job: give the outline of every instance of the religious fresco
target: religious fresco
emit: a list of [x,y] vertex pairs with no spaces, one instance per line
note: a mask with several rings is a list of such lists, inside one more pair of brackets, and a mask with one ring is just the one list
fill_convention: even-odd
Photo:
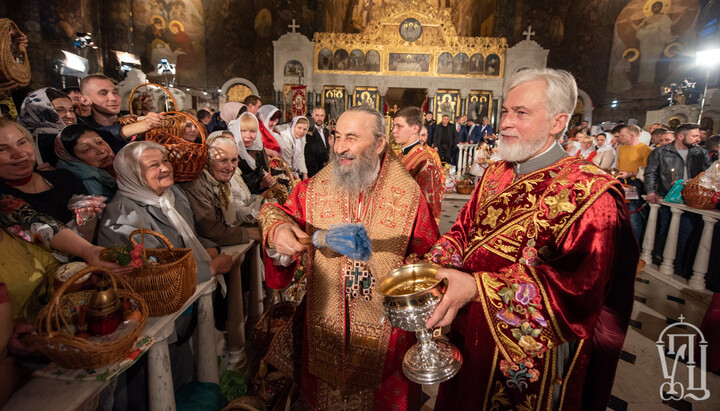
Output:
[[460,99],[459,90],[439,90],[435,95],[434,108],[435,106],[435,119],[437,123],[441,123],[443,115],[448,115],[450,118],[450,122],[454,122],[456,116],[460,115]]
[[284,72],[284,76],[299,77],[304,77],[304,67],[302,63],[296,60],[289,60],[285,65]]
[[317,57],[318,67],[317,65],[318,70],[332,70],[334,67],[333,54],[331,50],[326,48],[324,48],[318,52],[318,59]]
[[322,97],[322,106],[325,110],[328,119],[338,119],[340,115],[344,112],[347,106],[347,94],[345,88],[341,86],[324,86]]
[[340,49],[335,51],[333,58],[334,62],[334,66],[335,70],[344,71],[349,69],[349,56],[347,51],[343,49]]
[[430,57],[429,54],[399,53],[389,53],[388,71],[395,71],[418,72],[429,72]]
[[468,58],[467,54],[463,53],[458,53],[455,57],[453,61],[453,67],[452,74],[468,74]]
[[374,72],[380,71],[380,53],[376,50],[370,50],[366,53],[365,62],[365,70],[368,71],[376,71]]
[[684,51],[693,49],[696,38],[695,26],[700,9],[698,0],[633,0],[618,14],[615,25],[613,44],[608,72],[607,92],[619,94],[628,93],[634,95],[657,94],[657,87],[672,81],[682,81],[683,77],[688,75],[686,63],[691,63],[695,56],[690,59],[684,55]]
[[471,90],[471,91],[468,97],[468,106],[467,113],[468,119],[473,119],[479,125],[482,121],[483,117],[489,117],[492,113],[492,92],[486,91]]
[[422,34],[422,25],[417,19],[413,18],[407,18],[400,23],[399,30],[399,34],[404,40],[409,42],[413,42],[419,39]]
[[353,106],[359,106],[361,105],[379,110],[378,105],[379,101],[378,96],[378,91],[376,87],[358,87],[354,90],[353,99]]
[[244,84],[240,83],[236,83],[230,87],[227,91],[227,102],[243,102],[247,96],[253,94],[250,88]]
[[141,57],[144,71],[154,71],[163,57],[171,64],[176,64],[176,81],[181,84],[205,84],[206,79],[204,10],[201,0],[133,0],[133,38],[134,44],[133,53]]
[[469,67],[469,74],[484,74],[484,58],[482,54],[477,53],[470,56]]
[[487,58],[485,65],[485,74],[489,76],[500,76],[500,58],[494,54],[490,54]]
[[443,52],[438,58],[437,71],[438,74],[452,74],[453,64],[453,59],[452,54],[447,52]]
[[365,71],[365,56],[362,50],[356,49],[351,51],[350,56],[350,71]]

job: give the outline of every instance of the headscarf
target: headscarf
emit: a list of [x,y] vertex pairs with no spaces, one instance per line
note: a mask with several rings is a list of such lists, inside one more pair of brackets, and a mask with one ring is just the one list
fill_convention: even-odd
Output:
[[250,168],[254,170],[256,169],[256,159],[248,154],[247,150],[261,151],[263,148],[261,137],[259,133],[256,136],[254,141],[250,147],[246,148],[243,142],[240,127],[240,123],[243,116],[252,116],[252,118],[257,124],[257,118],[251,112],[244,112],[238,119],[233,121],[228,125],[228,129],[234,136],[238,149],[239,157],[246,161]]
[[175,209],[175,197],[172,190],[168,189],[159,196],[153,192],[142,176],[140,164],[140,158],[143,152],[149,149],[158,149],[167,155],[167,151],[163,146],[156,143],[145,141],[137,141],[127,145],[118,152],[113,163],[117,177],[118,192],[130,199],[139,203],[159,208],[163,214],[168,218],[183,240],[184,244],[192,249],[197,261],[209,262],[210,258],[204,247],[197,238],[196,234],[189,224]]
[[246,105],[238,102],[226,102],[220,111],[220,118],[227,124],[236,119],[240,110]]
[[260,127],[259,129],[262,135],[262,143],[264,147],[278,152],[282,151],[278,142],[281,137],[273,130],[269,129],[269,121],[275,113],[279,111],[275,106],[269,105],[263,105],[258,110],[258,118],[260,121]]
[[22,104],[19,116],[17,118],[17,122],[26,128],[36,139],[39,134],[47,134],[56,135],[65,128],[65,124],[60,117],[46,94],[47,88],[42,88],[31,93],[25,98]]
[[294,151],[292,162],[292,168],[302,173],[306,173],[307,170],[304,159],[304,150],[306,142],[306,137],[304,136],[298,140],[295,136],[295,128],[299,120],[303,119],[307,120],[307,118],[303,116],[297,116],[292,119],[290,130],[290,135],[292,139]]
[[[604,142],[603,146],[598,146],[597,150],[597,153],[599,153],[607,151],[614,150],[611,143],[612,139],[612,136],[607,133],[603,133],[606,137],[605,144]],[[597,141],[595,138],[595,143],[597,146]]]
[[233,146],[236,146],[234,139],[230,137],[223,136],[222,132],[211,134],[206,143],[208,147],[208,161],[199,178],[201,184],[216,195],[219,200],[225,223],[232,226],[237,221],[236,214],[232,206],[233,200],[233,194],[231,190],[231,182],[222,182],[217,180],[212,173],[212,165],[214,148],[222,144],[221,140],[225,140]]
[[[101,183],[104,188],[107,188],[107,192],[100,193],[111,199],[117,188],[116,181],[108,171],[87,164],[66,150],[64,145],[61,140],[61,136],[59,133],[54,141],[55,152],[58,158],[57,168],[64,168],[69,170],[76,176],[82,180],[90,178],[95,178]],[[99,194],[97,193],[89,193],[92,194]]]

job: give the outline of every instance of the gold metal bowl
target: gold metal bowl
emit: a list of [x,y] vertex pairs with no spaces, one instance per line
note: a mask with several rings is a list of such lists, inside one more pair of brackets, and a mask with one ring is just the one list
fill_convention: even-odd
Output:
[[445,287],[445,282],[436,278],[437,273],[442,267],[436,264],[425,262],[421,262],[399,267],[389,272],[379,283],[379,291],[384,297],[384,304],[395,306],[412,306],[425,305],[428,299],[441,297],[444,293]]

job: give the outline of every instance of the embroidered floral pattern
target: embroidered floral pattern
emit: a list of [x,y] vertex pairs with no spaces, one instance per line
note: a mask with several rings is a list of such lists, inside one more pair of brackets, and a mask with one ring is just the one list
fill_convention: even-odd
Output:
[[443,266],[447,268],[459,268],[463,266],[462,256],[455,246],[443,236],[433,246],[425,255],[425,259]]
[[523,389],[528,387],[528,382],[532,383],[538,381],[540,374],[539,370],[535,369],[535,365],[532,359],[528,358],[515,363],[510,362],[503,360],[500,361],[500,369],[503,375],[507,377],[506,384],[507,388],[517,388],[521,393]]

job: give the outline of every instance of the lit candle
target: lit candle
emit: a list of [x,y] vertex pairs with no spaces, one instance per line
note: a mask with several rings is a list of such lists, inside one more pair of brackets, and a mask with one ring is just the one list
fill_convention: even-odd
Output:
[[716,163],[715,171],[714,175],[714,179],[713,182],[715,183],[717,178],[718,170],[718,168],[720,165],[719,163]]
[[674,182],[674,168],[671,168],[671,182]]

